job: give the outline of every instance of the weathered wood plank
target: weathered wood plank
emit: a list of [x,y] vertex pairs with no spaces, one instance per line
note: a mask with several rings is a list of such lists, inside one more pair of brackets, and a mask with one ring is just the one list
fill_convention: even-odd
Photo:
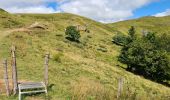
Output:
[[21,92],[21,94],[26,94],[33,93],[37,93],[46,92],[46,90],[40,90],[38,91],[33,91]]
[[40,88],[45,88],[45,84],[42,82],[34,82],[36,83],[33,82],[31,83],[23,83],[19,84],[19,88],[22,89],[27,89]]
[[[34,93],[38,93],[43,92],[47,93],[47,89],[45,83],[43,82],[29,82],[27,83],[21,83],[18,85],[19,89],[19,100],[21,100],[21,95],[23,94]],[[35,90],[28,90],[30,91],[27,90],[26,92],[26,89],[37,89]],[[38,89],[40,90],[37,90]]]

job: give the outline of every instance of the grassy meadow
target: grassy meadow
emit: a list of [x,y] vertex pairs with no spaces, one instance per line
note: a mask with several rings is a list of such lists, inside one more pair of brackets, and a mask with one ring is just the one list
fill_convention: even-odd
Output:
[[[11,45],[15,45],[17,48],[17,64],[18,76],[19,82],[43,81],[44,69],[44,56],[46,52],[50,52],[49,73],[48,99],[51,100],[115,100],[116,98],[118,86],[118,78],[123,77],[124,79],[123,92],[120,99],[125,100],[170,100],[170,88],[143,78],[143,77],[128,72],[124,69],[126,66],[117,61],[117,57],[119,54],[121,47],[118,46],[112,43],[112,37],[116,34],[117,30],[122,32],[126,32],[130,26],[128,22],[122,22],[108,25],[104,24],[79,16],[71,14],[66,13],[52,14],[45,15],[45,14],[12,14],[0,12],[0,61],[2,62],[4,58],[8,58],[9,72],[10,74],[11,70],[11,60],[10,49]],[[80,43],[71,42],[65,38],[65,28],[71,25],[86,25],[91,33],[81,32],[81,36]],[[39,94],[37,95],[28,95],[24,96],[24,100],[44,100],[45,96],[44,94]],[[4,94],[4,89],[2,95],[0,92],[0,100],[16,100],[19,98],[16,96],[6,97]],[[37,22],[45,27],[45,29],[35,28],[28,29],[26,28]],[[0,66],[0,79],[3,79],[3,68],[1,63]],[[146,26],[145,22],[140,22],[138,23],[134,23],[142,26]],[[166,26],[162,25],[162,28],[168,27],[166,28],[169,33],[168,22]],[[4,87],[4,84],[0,84],[1,87]],[[160,18],[159,18],[163,22],[167,22]],[[153,28],[153,30],[157,30],[157,28]],[[164,19],[170,19],[169,17]],[[149,18],[146,22],[148,23]],[[138,30],[140,31],[143,27]],[[22,30],[19,28],[23,28]]]

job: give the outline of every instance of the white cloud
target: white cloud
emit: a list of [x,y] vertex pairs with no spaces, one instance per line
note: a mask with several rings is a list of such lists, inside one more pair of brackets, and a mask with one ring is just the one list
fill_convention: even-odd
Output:
[[7,11],[11,12],[12,13],[56,13],[59,11],[56,11],[52,8],[50,8],[42,6],[36,6],[32,7],[27,7],[23,8],[13,7],[7,9]]
[[15,13],[52,13],[57,12],[53,9],[48,7],[46,7],[46,3],[54,0],[1,0],[0,4],[0,8],[2,8],[8,11],[8,12]]
[[[5,9],[10,12],[15,13],[53,13],[62,11],[63,12],[67,12],[77,14],[94,19],[95,20],[103,22],[111,22],[123,20],[129,17],[133,16],[133,11],[155,0],[87,0],[89,1],[85,0],[1,0],[0,7]],[[47,2],[55,2],[59,3],[60,6],[57,8],[61,9],[59,11],[55,11],[55,10],[46,6],[47,4]]]
[[0,0],[0,7],[4,7],[3,8],[5,7],[6,8],[14,6],[17,7],[15,6],[20,7],[33,6],[43,5],[48,2],[58,2],[58,0]]
[[84,16],[89,17],[98,21],[110,22],[119,21],[127,18],[131,16],[133,16],[133,11],[155,0],[88,0],[90,1],[84,0],[67,0],[67,2],[66,2],[60,6],[60,9],[65,12],[70,12],[76,14],[78,14]]
[[153,16],[157,17],[161,17],[170,15],[170,9],[167,9],[166,11],[159,13],[158,13]]

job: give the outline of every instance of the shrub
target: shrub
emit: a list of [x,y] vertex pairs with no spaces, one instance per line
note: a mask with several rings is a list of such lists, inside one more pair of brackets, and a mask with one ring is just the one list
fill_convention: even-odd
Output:
[[116,34],[113,38],[113,43],[114,43],[118,45],[122,45],[120,46],[126,45],[127,41],[127,36],[119,32],[119,33]]
[[72,41],[79,42],[79,40],[80,36],[81,38],[80,33],[76,28],[75,26],[69,26],[66,28],[65,35],[66,33],[66,38]]

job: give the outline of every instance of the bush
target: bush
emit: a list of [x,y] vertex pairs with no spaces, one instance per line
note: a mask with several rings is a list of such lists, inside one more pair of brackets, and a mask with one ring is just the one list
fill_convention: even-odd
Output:
[[116,34],[113,38],[113,43],[114,43],[121,46],[126,45],[127,41],[127,36],[126,36],[123,34],[119,32],[119,33]]
[[75,26],[69,26],[66,28],[65,35],[66,33],[66,38],[72,41],[79,42],[79,40],[80,36],[81,38],[80,33],[76,28]]

